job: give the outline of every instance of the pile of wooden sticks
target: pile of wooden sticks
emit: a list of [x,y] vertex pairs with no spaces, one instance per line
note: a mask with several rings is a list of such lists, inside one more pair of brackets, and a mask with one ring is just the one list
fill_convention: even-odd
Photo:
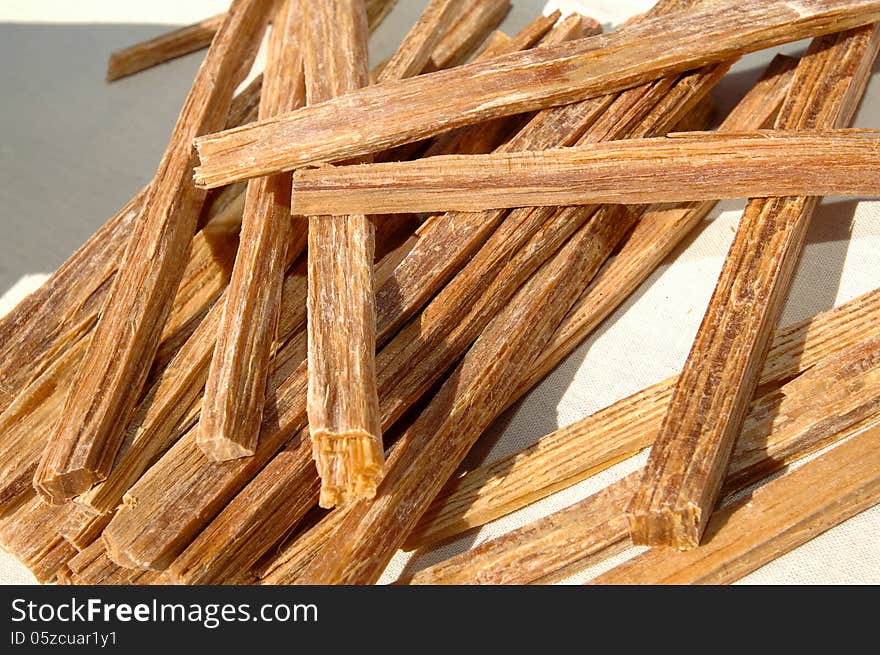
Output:
[[[635,544],[655,547],[598,578],[597,582],[730,582],[880,500],[880,290],[787,329],[775,330],[812,213],[824,194],[878,194],[879,135],[848,129],[880,48],[880,0],[666,0],[610,33],[585,16],[541,16],[513,37],[497,31],[510,0],[432,0],[393,56],[371,73],[367,68],[368,36],[395,4],[393,0],[234,0],[227,13],[112,55],[108,79],[118,78],[210,45],[154,179],[42,285],[0,322],[0,542],[41,580],[77,584],[374,584],[399,548],[421,548],[479,526],[572,485],[650,446],[647,467],[587,499],[403,580],[412,583],[528,583],[558,580]],[[549,372],[627,298],[705,218],[720,198],[751,198],[682,375],[623,400],[507,459],[455,476],[463,459],[494,420]],[[778,57],[713,132],[710,92],[743,53],[813,37],[804,58]],[[838,441],[831,451],[759,487],[748,503],[728,500],[738,491]],[[235,95],[271,22],[263,75]]]

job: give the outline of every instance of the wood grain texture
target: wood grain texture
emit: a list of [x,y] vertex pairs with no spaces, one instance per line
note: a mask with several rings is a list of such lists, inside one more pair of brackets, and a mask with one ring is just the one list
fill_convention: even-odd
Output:
[[[317,501],[317,482],[306,435],[304,431],[289,442],[287,447],[274,457],[201,533],[171,565],[167,574],[180,583],[209,584],[236,570],[250,566],[273,544],[287,534]],[[388,267],[384,261],[377,269],[377,281],[382,289],[388,289],[399,282],[401,266]],[[384,355],[390,363],[387,375],[389,381],[393,381],[397,371],[406,370],[407,360],[393,357],[399,348],[393,348]],[[383,414],[388,425],[396,418],[401,402],[387,402]],[[548,33],[547,39],[570,33],[571,25],[559,25]],[[413,256],[413,249],[430,238],[424,232],[405,254],[404,262]],[[380,333],[380,341],[387,341],[391,332]],[[531,43],[533,38],[517,39],[517,43]],[[423,344],[422,354],[429,348],[428,344]],[[417,351],[417,360],[425,356]],[[380,324],[388,324],[380,316]],[[534,33],[533,25],[526,29]]]
[[[307,407],[313,456],[321,481],[320,505],[328,507],[373,495],[383,472],[384,460],[375,373],[375,296],[373,274],[375,226],[367,215],[327,215],[303,214],[309,216],[308,299],[308,390]],[[308,104],[316,104],[368,85],[366,22],[362,1],[334,0],[307,6],[303,37]],[[406,73],[427,54],[408,38],[392,62],[391,74]]]
[[700,548],[685,552],[654,548],[596,578],[593,584],[727,584],[737,580],[842,522],[880,502],[880,426],[876,426],[799,468],[765,484],[744,499],[715,513],[709,523],[703,544]]
[[[458,356],[524,279],[552,254],[574,229],[571,214],[563,212],[561,216],[525,211],[503,223],[502,227],[444,291],[432,303],[420,319],[409,326],[379,355],[380,391],[384,413],[391,421],[417,397],[413,389],[429,389],[435,369],[445,367]],[[570,139],[599,140],[632,130],[640,134],[668,129],[702,97],[727,68],[721,65],[701,73],[694,74],[597,102],[589,102],[560,111],[543,112],[506,146],[513,148],[530,140]],[[478,228],[485,228],[478,214],[463,216],[437,236],[449,235],[465,244],[481,236]],[[603,249],[613,242],[620,221],[597,220],[591,235],[597,239],[586,254],[601,262]],[[429,246],[426,229],[411,254],[409,264],[422,262],[431,267],[429,250],[420,251],[420,246]],[[403,275],[390,290],[399,291],[407,280]],[[447,336],[440,326],[444,316],[450,321]],[[474,236],[465,231],[476,217]],[[302,568],[302,562],[291,562],[292,568]],[[494,280],[487,289],[482,282],[488,279]],[[432,227],[439,223],[430,223],[423,227]],[[535,238],[527,240],[539,228]],[[380,313],[380,327],[385,324]],[[390,381],[386,388],[383,379]]]
[[[209,187],[322,162],[335,162],[383,150],[476,122],[573,102],[627,88],[664,76],[735,57],[740,54],[807,37],[834,32],[870,23],[880,18],[880,3],[875,0],[801,0],[797,2],[721,0],[692,9],[649,19],[613,33],[533,52],[519,53],[436,73],[423,78],[379,85],[336,100],[243,128],[197,139],[201,164],[196,171],[197,184]],[[361,125],[371,125],[369,133],[361,133]]]
[[[275,359],[285,363],[275,367],[267,387],[269,393],[258,447],[255,456],[217,466],[205,459],[194,442],[192,432],[185,433],[151,469],[136,477],[126,495],[127,503],[119,511],[103,535],[111,559],[125,566],[167,568],[171,562],[223,506],[233,498],[289,440],[291,450],[305,457],[307,464],[311,459],[310,444],[300,439],[299,431],[306,425],[305,410],[306,367],[303,363],[305,337],[293,335],[279,349]],[[280,467],[282,478],[266,476],[279,484],[271,486],[285,498],[295,491],[285,467]],[[173,475],[184,483],[170,487],[162,482],[165,475]],[[382,287],[398,286],[399,265],[394,274]],[[235,525],[251,526],[247,516],[241,515]],[[423,287],[433,284],[433,278],[426,273]],[[192,506],[193,510],[177,511],[182,506]],[[396,305],[387,311],[400,311]],[[179,521],[180,516],[187,516],[189,520]],[[393,333],[386,331],[385,340]],[[163,518],[164,511],[172,514]],[[284,491],[287,483],[292,489]]]
[[209,46],[227,16],[223,13],[168,32],[112,53],[108,61],[107,81],[113,81],[136,73],[191,53]]
[[[291,219],[291,180],[288,174],[249,181],[242,223],[241,242],[225,299],[200,415],[198,443],[207,456],[220,461],[253,454],[261,420],[270,360],[281,307],[282,289],[286,268],[305,249],[306,233],[304,222]],[[263,77],[260,117],[264,118],[295,109],[305,103],[304,72],[298,43],[301,32],[302,13],[300,0],[283,0],[275,15]]]
[[[61,416],[70,387],[93,335],[90,329],[74,341],[57,342],[55,358],[45,370],[19,393],[0,418],[0,446],[3,456],[3,464],[0,468],[0,508],[31,488],[36,468],[46,444],[46,440]],[[162,335],[153,371],[160,371],[173,358],[227,283],[238,243],[238,228],[234,216],[237,210],[230,206],[231,219],[222,213],[195,236],[192,244],[190,259]],[[99,308],[91,307],[95,319]]]
[[429,62],[436,46],[457,20],[463,17],[468,0],[430,0],[429,4],[405,37],[401,46],[383,68],[378,78],[378,82],[404,79],[421,73]]
[[[747,206],[705,316],[673,395],[638,491],[628,514],[635,544],[662,545],[684,549],[697,547],[718,495],[733,445],[743,420],[799,257],[817,197],[793,197],[751,201]],[[871,26],[815,40],[796,71],[794,81],[775,125],[781,129],[835,128],[848,124],[855,112],[880,45],[880,29]]]
[[430,56],[429,68],[434,71],[447,69],[464,63],[480,46],[485,38],[485,34],[489,33],[500,25],[510,10],[510,0],[471,0],[447,32],[439,40]]
[[[327,544],[326,555],[304,567],[302,583],[368,583],[376,581],[399,546],[478,437],[511,400],[519,376],[526,371],[582,291],[627,230],[620,229],[625,219],[620,208],[610,207],[587,215],[588,220],[512,296],[500,294],[475,306],[475,316],[485,307],[491,319],[483,323],[469,318],[458,325],[483,330],[461,362],[431,402],[393,448],[386,476],[374,501],[355,504]],[[627,107],[653,97],[624,122],[616,111],[605,115],[581,139],[582,143],[612,137],[615,129],[637,134],[675,124],[712,86],[696,84],[686,75],[683,84],[691,103],[677,102],[677,111],[667,111],[661,116],[651,114],[655,103],[668,108],[666,86],[660,96],[652,96],[655,86],[621,94],[614,103]],[[534,239],[540,243],[563,231],[557,226],[575,218],[565,209]],[[705,80],[717,80],[718,69],[712,67],[698,77]],[[522,251],[542,251],[529,243]],[[509,299],[497,307],[492,305],[499,297]],[[500,274],[498,280],[516,276]]]
[[[451,481],[437,497],[407,541],[407,548],[423,547],[496,519],[587,478],[652,445],[669,402],[677,378],[670,378],[630,396],[572,425],[553,432],[525,450],[472,470],[462,477]],[[872,292],[834,309],[779,331],[769,352],[759,383],[762,394],[773,403],[779,400],[778,389],[794,376],[806,376],[808,370],[862,342],[880,337],[880,293]],[[753,400],[752,410],[747,420],[735,458],[738,462],[728,479],[741,484],[742,471],[757,464],[762,432],[772,426],[778,433],[777,443],[782,444],[781,428],[786,420],[771,415],[768,404]],[[785,410],[796,413],[799,420],[815,421],[815,412],[826,412],[832,397],[826,397],[818,404],[814,394],[804,406],[788,405]]]
[[[880,421],[880,397],[877,392],[880,375],[880,339],[875,335],[820,360],[791,381],[777,386],[755,400],[735,452],[725,490],[726,495],[733,494],[796,461]],[[420,584],[443,583],[518,584],[551,582],[603,560],[629,546],[626,513],[627,502],[639,484],[640,472],[636,472],[585,500],[479,546],[473,550],[417,573],[412,580]]]
[[[542,354],[523,386],[530,387],[546,375],[579,343],[608,316],[654,271],[712,210],[715,202],[669,206],[653,207],[647,211],[625,241],[616,255],[598,275],[572,310]],[[762,127],[773,117],[787,94],[797,60],[777,55],[762,77],[725,120],[720,129],[740,130],[746,128]]]
[[193,186],[189,173],[192,165],[191,141],[200,134],[209,132],[225,122],[234,90],[249,70],[273,4],[272,0],[241,0],[234,3],[199,72],[179,118],[104,306],[88,351],[71,388],[61,420],[45,452],[35,477],[35,486],[54,503],[75,496],[107,476],[122,439],[123,430],[144,383],[159,342],[159,338],[180,281],[205,194]]
[[804,195],[877,195],[880,188],[872,173],[878,166],[880,140],[874,131],[829,130],[812,132],[767,130],[753,133],[719,134],[712,132],[676,133],[662,138],[625,140],[596,146],[498,154],[439,156],[405,162],[299,170],[294,176],[294,210],[301,213],[356,212],[371,208],[383,214],[453,211],[481,211],[529,206],[583,205],[609,203],[635,204]]
[[28,568],[40,584],[54,582],[59,570],[77,553],[76,549],[57,533],[57,529],[65,520],[68,508],[63,505],[47,505],[32,491],[0,516],[0,547]]

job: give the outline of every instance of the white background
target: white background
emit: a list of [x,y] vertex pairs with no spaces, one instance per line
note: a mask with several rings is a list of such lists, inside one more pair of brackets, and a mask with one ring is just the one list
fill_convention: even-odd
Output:
[[[44,275],[58,266],[151,178],[202,55],[197,54],[110,85],[103,82],[109,52],[166,30],[168,25],[185,24],[225,10],[225,0],[77,0],[1,0],[0,5],[0,221],[0,295],[10,290],[0,304],[0,314]],[[488,461],[518,450],[557,427],[567,425],[680,370],[709,299],[739,218],[742,203],[725,203],[589,340],[490,431],[477,450]],[[815,216],[804,256],[781,323],[788,324],[840,304],[880,285],[880,204],[829,198]],[[880,583],[880,509],[874,508],[745,578],[749,583]],[[393,581],[405,567],[419,568],[576,501],[639,466],[643,455],[430,553],[412,559],[400,553],[382,580]],[[402,0],[373,39],[372,58],[377,62],[390,55],[427,0]],[[557,0],[550,5],[580,10],[605,22],[618,21],[651,5],[650,0]],[[721,107],[726,109],[740,96],[770,58],[769,52],[747,56],[715,93]],[[855,125],[880,129],[880,84],[874,79]],[[503,28],[512,34],[544,7],[544,0],[513,0],[515,7]],[[33,583],[31,575],[11,558],[0,553],[0,583]],[[793,44],[785,52],[802,52],[805,44]],[[589,577],[586,572],[570,580],[576,583]]]

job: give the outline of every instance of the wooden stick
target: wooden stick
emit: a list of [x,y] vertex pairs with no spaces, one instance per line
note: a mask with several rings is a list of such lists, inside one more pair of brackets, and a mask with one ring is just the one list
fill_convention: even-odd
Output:
[[[218,461],[252,455],[258,438],[270,360],[280,309],[282,286],[288,261],[295,260],[305,247],[305,227],[298,224],[296,239],[290,214],[291,192],[290,174],[275,176],[249,182],[243,219],[241,244],[226,296],[215,348],[205,390],[197,442],[207,456]],[[270,40],[260,106],[260,117],[264,118],[292,110],[304,104],[305,94],[302,58],[297,44],[301,31],[302,12],[298,0],[284,0],[277,11]]]
[[[651,80],[785,42],[865,25],[880,18],[880,3],[875,0],[802,0],[797,3],[720,0],[693,10],[650,19],[608,35],[599,36],[530,53],[519,53],[430,75],[420,79],[378,85],[336,100],[237,130],[197,139],[201,165],[196,170],[196,181],[200,186],[211,187],[242,179],[289,170],[315,163],[339,161],[422,139],[453,128],[498,117],[560,105],[628,88]],[[362,125],[371,125],[370,133],[362,134]]]
[[876,426],[790,473],[765,484],[748,497],[715,513],[710,521],[702,548],[688,552],[677,552],[666,549],[653,549],[594,579],[593,584],[728,584],[748,574],[833,527],[880,502],[880,426]]
[[485,34],[492,32],[502,23],[510,8],[510,0],[472,0],[466,11],[462,11],[456,21],[437,43],[430,57],[428,68],[435,71],[454,67],[464,63],[478,48],[485,38]]
[[[593,215],[552,258],[527,281],[485,329],[443,387],[394,448],[386,477],[374,501],[356,504],[328,543],[326,556],[307,565],[302,577],[304,583],[373,583],[420,516],[481,433],[510,400],[518,374],[527,369],[618,240],[620,209],[608,208]],[[619,101],[625,104],[652,94],[650,88],[620,95]],[[686,87],[691,90],[692,103],[703,95],[687,80]],[[575,218],[569,211],[555,216],[560,224]],[[611,135],[600,122],[592,129],[598,134]],[[631,131],[647,130],[647,126],[637,121],[634,128],[624,122]],[[682,116],[664,117],[674,125]],[[679,111],[685,113],[690,105],[680,102]],[[707,72],[703,77],[711,79],[713,74]],[[621,125],[619,119],[608,124]]]
[[64,521],[68,507],[62,506],[52,506],[44,504],[35,493],[31,492],[0,517],[0,546],[15,557],[32,572],[40,583],[53,582],[58,572],[76,553],[76,549],[57,534],[56,528]]
[[[53,360],[61,356],[92,328],[111,285],[133,226],[141,211],[148,189],[144,189],[101,228],[78,250],[37,290],[26,298],[0,320],[0,411],[4,411],[15,396],[44,371]],[[232,185],[210,194],[199,221],[201,228],[213,221],[218,228],[223,220],[224,229],[232,230],[242,214],[234,209],[243,187]],[[227,122],[228,128],[256,120],[259,101],[259,82],[250,85],[233,99]],[[194,246],[191,256],[194,260],[197,250]]]
[[[179,439],[198,420],[200,403],[199,395],[204,385],[223,306],[221,298],[147,395],[128,428],[125,440],[109,477],[77,499],[100,513],[108,513],[121,503],[124,494],[159,456]],[[277,342],[284,345],[304,325],[306,285],[304,268],[298,267],[287,272],[282,289]],[[388,252],[398,237],[399,227],[385,220],[377,236],[377,255],[383,255],[377,266],[377,280],[387,279],[391,269],[408,250],[401,248],[392,254]],[[281,346],[272,364],[274,381],[285,379],[302,359],[304,354],[295,341],[291,348]],[[296,249],[288,247],[288,260],[295,254]]]
[[[162,507],[186,501],[203,508],[209,502],[214,509],[220,507],[254,475],[252,466],[262,466],[287,439],[291,439],[289,457],[302,456],[302,440],[295,433],[305,424],[296,403],[303,385],[300,374],[290,376],[278,393],[283,404],[262,435],[258,461],[232,469],[212,470],[193,458],[185,440],[173,448],[130,492],[137,500],[137,507],[127,507],[114,518],[104,536],[110,556],[120,564],[164,568],[190,538],[196,522],[218,510],[207,508],[185,513],[193,518],[182,525],[159,519]],[[414,384],[398,386],[404,394],[387,392],[383,414],[387,426],[434,383],[471,342],[460,331],[454,340],[424,343],[416,358],[424,363],[414,372],[412,360],[398,356],[412,337],[412,331],[387,346],[381,355],[389,364],[379,368],[390,389],[406,374]],[[289,475],[299,470],[284,457],[276,459],[280,466],[269,466],[260,477],[266,503],[255,510],[257,521],[265,517],[264,509],[291,496],[295,490],[306,489],[313,481]],[[570,138],[566,133],[561,137],[556,130],[566,128],[582,131],[593,113],[584,107],[574,107],[568,112],[554,112],[552,125],[539,120],[524,138]],[[703,75],[684,75],[681,91],[675,95],[701,97],[723,73],[724,67],[715,67]],[[548,227],[546,238],[537,240],[533,248],[536,260],[527,266],[534,266],[552,253],[561,230],[572,229],[576,222],[566,215],[552,227]],[[190,484],[183,488],[168,489],[160,484],[162,476],[159,472],[165,466],[173,466],[176,471],[191,467],[186,477]],[[625,125],[617,120],[633,110],[631,97],[618,112],[607,114],[596,134],[609,134],[610,128]],[[493,292],[491,303],[502,303],[517,286],[513,276]],[[466,330],[478,330],[493,315],[491,309],[475,312],[465,325]],[[455,292],[466,298],[482,285],[486,272],[472,276],[471,291],[465,285]],[[436,320],[447,321],[450,330],[461,326],[459,318],[437,311]],[[520,231],[514,230],[498,237],[499,244],[506,247],[511,237],[521,238]],[[422,277],[431,285],[437,266],[426,261],[437,258],[435,253],[425,259],[432,276]],[[391,283],[402,289],[405,279],[397,276],[405,267],[399,267]],[[252,523],[240,513],[233,523],[234,528]],[[417,260],[427,252],[414,250],[409,254]],[[656,90],[652,84],[652,91],[662,97],[668,87]],[[688,112],[687,103],[679,103],[677,111]],[[531,225],[535,229],[542,224],[539,216]],[[650,111],[650,103],[644,103],[640,112]],[[428,236],[424,233],[416,246],[424,244]],[[184,494],[188,500],[169,500]],[[605,108],[609,102],[591,104]],[[601,250],[590,249],[597,257]],[[500,265],[490,257],[489,264]],[[446,357],[437,349],[441,344]],[[630,126],[631,115],[625,124]]]
[[456,21],[463,16],[466,0],[431,0],[415,24],[404,39],[403,43],[378,76],[378,82],[404,79],[421,73],[430,60],[435,47]]
[[[19,494],[30,489],[36,468],[46,444],[46,436],[53,428],[61,416],[69,389],[92,338],[92,331],[88,331],[73,342],[63,341],[64,349],[59,348],[56,358],[46,370],[30,384],[26,386],[0,417],[0,429],[3,464],[0,468],[0,508],[15,500]],[[162,370],[194,329],[200,318],[217,297],[228,281],[232,262],[238,243],[236,222],[221,215],[196,235],[191,248],[191,258],[176,296],[171,315],[165,326],[154,365],[156,370]],[[92,316],[97,317],[98,307],[91,307]],[[229,211],[234,214],[237,210],[232,206]]]
[[[880,338],[873,336],[850,348],[831,355],[792,381],[770,390],[752,404],[750,418],[739,442],[725,489],[725,494],[732,494],[795,461],[880,421],[880,397],[876,392],[880,371]],[[626,505],[640,478],[639,471],[583,501],[482,545],[476,549],[416,574],[414,581],[422,584],[468,582],[495,584],[550,582],[600,561],[630,545],[627,535]]]
[[365,0],[368,27],[371,32],[375,30],[380,25],[395,6],[399,0]]
[[[362,214],[355,216],[309,215],[308,302],[308,412],[313,455],[321,480],[321,505],[329,507],[363,497],[371,497],[382,475],[383,457],[375,374],[375,315],[373,269],[375,229],[371,219]],[[315,104],[367,85],[366,19],[362,14],[363,6],[351,0],[332,0],[319,5],[309,5],[304,29],[306,84],[309,103]],[[408,70],[410,53],[406,47],[395,65],[393,73]]]
[[448,211],[478,211],[529,206],[580,205],[607,203],[636,204],[755,197],[803,195],[877,195],[880,187],[872,174],[878,164],[878,132],[871,131],[832,130],[826,131],[765,131],[735,134],[704,132],[671,134],[662,138],[619,141],[590,147],[499,154],[438,156],[415,161],[301,170],[294,175],[294,211],[306,213],[363,211],[368,207],[385,214]]
[[[629,518],[635,544],[664,545],[684,549],[697,547],[717,498],[731,452],[769,344],[772,329],[778,320],[804,241],[807,227],[818,197],[753,200],[748,205],[704,319],[673,395],[641,484],[630,506]],[[832,128],[848,124],[857,107],[880,44],[880,28],[869,27],[816,40],[798,68],[787,99],[777,120],[777,129]]]
[[227,14],[223,13],[184,27],[178,28],[153,38],[113,52],[109,59],[107,75],[107,81],[113,81],[128,76],[199,50],[208,47],[225,20]]
[[[523,388],[530,388],[556,366],[579,343],[609,315],[643,282],[705,217],[715,205],[714,201],[673,207],[663,206],[651,209],[644,215],[612,261],[601,271],[574,308],[541,356],[537,364],[523,384]],[[769,66],[762,78],[730,114],[721,129],[737,130],[764,126],[763,120],[771,118],[786,96],[797,61],[786,57],[777,56]]]
[[[202,532],[174,562],[168,572],[177,583],[208,584],[221,580],[231,572],[249,567],[276,541],[282,538],[317,501],[317,481],[312,464],[306,431],[292,440],[289,446],[275,457],[226,507]],[[407,363],[404,359],[394,359],[392,354],[400,348],[393,347],[385,356],[392,364],[388,369],[388,379],[392,380]],[[400,285],[402,269],[399,265],[384,285],[381,268],[377,270],[377,281],[386,289]],[[548,35],[549,39],[571,31],[569,25],[558,25]],[[391,422],[401,404],[385,404],[390,407],[387,422]],[[430,229],[417,239],[416,248],[432,238]],[[411,261],[415,251],[410,251],[405,261]],[[421,250],[416,257],[428,254],[431,250]],[[226,547],[234,542],[235,548]]]
[[[453,481],[440,493],[407,541],[407,548],[423,547],[496,519],[580,481],[652,445],[678,377],[651,386],[568,427],[555,431],[521,452],[473,470]],[[783,383],[861,342],[880,336],[880,292],[872,292],[840,307],[778,332],[767,358],[759,383],[765,397],[778,398],[777,391]],[[728,477],[741,484],[741,471],[757,464],[762,433],[772,421],[778,430],[784,421],[767,413],[760,401],[755,400],[734,459],[739,462]],[[810,417],[814,412],[809,406],[797,409],[798,413]],[[825,402],[817,404],[819,411],[826,412]]]
[[161,330],[172,304],[205,195],[190,183],[191,139],[224,123],[235,87],[249,71],[274,1],[270,0],[237,0],[217,35],[192,88],[136,226],[98,322],[90,347],[68,396],[63,417],[44,454],[34,482],[43,496],[57,503],[77,495],[106,477],[122,439],[123,427],[127,423],[158,346]]

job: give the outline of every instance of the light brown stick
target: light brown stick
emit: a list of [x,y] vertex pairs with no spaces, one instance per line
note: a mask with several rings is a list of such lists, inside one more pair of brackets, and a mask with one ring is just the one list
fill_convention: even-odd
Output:
[[[311,563],[303,573],[303,583],[373,583],[432,499],[485,428],[510,401],[518,377],[525,372],[618,239],[618,210],[611,208],[598,211],[552,258],[527,281],[487,326],[435,398],[396,445],[389,461],[388,473],[375,500],[354,505],[328,544],[327,556]],[[674,125],[701,96],[699,84],[683,83],[690,91],[690,103],[678,103],[679,114],[664,112],[663,117]],[[662,117],[650,115],[629,129],[637,133],[648,125],[658,130]],[[619,101],[625,103],[651,96],[652,87],[620,95]],[[599,123],[586,138],[600,138]],[[564,211],[557,217],[561,221],[574,217]],[[711,69],[701,78],[713,79]],[[560,229],[547,228],[550,234]]]
[[[710,207],[694,219],[690,215],[685,209],[685,217],[672,220],[667,215],[674,210],[654,210],[647,213],[622,251],[632,255],[617,257],[601,273],[563,323],[551,343],[552,347],[544,352],[517,392],[517,397],[540,379],[583,339],[601,320],[617,307],[648,274],[663,260],[665,256],[708,211]],[[737,107],[725,123],[733,128],[760,127],[767,116],[773,113],[785,96],[796,61],[783,57],[777,57],[763,78]],[[282,551],[268,568],[266,584],[293,584],[314,555],[322,551],[326,542],[344,518],[344,513],[337,511],[321,521],[318,525]],[[658,242],[655,248],[652,239]]]
[[171,31],[112,53],[109,59],[107,75],[107,81],[113,81],[142,71],[209,46],[227,16],[223,13]]
[[[403,82],[378,85],[339,99],[237,130],[197,139],[201,164],[196,171],[197,184],[209,187],[322,162],[334,162],[382,150],[476,122],[572,102],[632,87],[644,82],[778,44],[867,24],[880,18],[880,3],[875,0],[801,0],[797,3],[722,0],[687,11],[657,17],[609,34],[529,53],[519,53]],[[366,134],[360,126],[373,126]]]
[[510,0],[472,0],[466,10],[461,13],[458,19],[437,43],[430,57],[428,67],[434,71],[450,68],[464,63],[478,48],[484,40],[486,35],[499,26],[510,9]]
[[457,19],[462,16],[467,0],[430,0],[428,5],[404,39],[401,46],[384,67],[378,78],[378,82],[403,79],[421,73],[430,60],[436,45]]
[[[733,445],[740,428],[797,264],[813,210],[818,203],[816,196],[754,200],[748,204],[707,311],[673,395],[643,477],[628,513],[634,542],[641,545],[663,545],[684,549],[697,547],[719,493]],[[860,100],[880,44],[880,28],[868,27],[815,40],[798,68],[787,99],[777,120],[777,128],[791,129],[840,127],[849,123]]]
[[[231,571],[251,566],[274,542],[282,538],[317,501],[317,482],[304,433],[291,441],[289,447],[280,453],[239,493],[174,562],[168,572],[176,582],[191,584],[210,584],[222,579]],[[389,363],[388,380],[393,381],[397,372],[411,364],[405,358],[395,359],[393,355],[385,354]],[[377,281],[385,290],[400,286],[400,266],[386,283],[382,266],[377,271]],[[572,20],[556,26],[548,35],[548,40],[572,33]],[[428,229],[416,241],[416,247],[425,246],[414,258],[431,252],[426,243],[433,234]],[[395,402],[386,404],[387,422],[396,418],[398,409],[407,405]],[[531,37],[523,40],[518,37],[515,42],[531,44]],[[425,356],[417,352],[415,361]],[[390,311],[401,311],[396,305]],[[400,349],[392,348],[389,352],[394,353]],[[413,254],[412,250],[407,256],[408,261]],[[510,240],[500,237],[502,243]]]
[[620,141],[586,147],[499,154],[432,157],[415,161],[301,170],[294,175],[294,210],[302,213],[357,212],[369,207],[382,214],[451,211],[478,211],[529,206],[609,204],[636,204],[801,195],[878,195],[880,187],[873,174],[878,167],[880,139],[875,131],[830,130],[826,131],[768,131],[734,134],[703,132],[671,134],[662,138]]
[[[725,494],[732,494],[793,462],[880,420],[880,397],[877,393],[877,382],[880,378],[880,338],[875,334],[848,348],[842,348],[813,363],[816,368],[802,367],[803,372],[789,383],[774,385],[752,403],[749,416],[737,446],[725,487]],[[625,509],[641,473],[636,472],[589,498],[416,574],[413,580],[421,584],[442,583],[519,584],[555,581],[574,571],[596,563],[628,546]],[[655,417],[636,428],[647,442],[651,439],[650,428],[657,424],[663,412],[656,412],[659,405],[652,402],[649,410]],[[655,399],[662,405],[668,401],[669,387]]]
[[[199,395],[203,387],[218,328],[223,302],[218,302],[150,391],[128,428],[125,441],[108,478],[77,499],[100,513],[110,512],[122,502],[123,495],[155,460],[198,420],[200,403]],[[290,348],[284,345],[304,325],[306,284],[304,267],[297,267],[288,272],[283,285],[278,330],[279,351],[273,362],[273,380],[283,380],[305,356],[294,339]],[[407,252],[405,248],[398,249],[397,255],[386,254],[397,238],[398,226],[386,219],[377,236],[377,257],[382,254],[382,260],[377,265],[377,279],[385,280],[389,274],[386,269],[394,267]],[[296,250],[288,248],[288,260]]]
[[[654,440],[677,378],[672,378],[645,389],[573,425],[551,433],[526,450],[473,470],[453,481],[440,493],[406,543],[409,548],[422,547],[498,518],[580,481],[650,446]],[[880,292],[872,292],[840,307],[778,332],[767,358],[759,383],[760,388],[776,387],[840,351],[853,347],[855,342],[880,335]]]
[[[295,259],[305,247],[305,225],[297,225],[296,235],[290,214],[291,192],[291,175],[283,174],[275,177],[260,178],[249,182],[242,224],[241,243],[225,299],[212,361],[207,380],[199,426],[198,444],[208,457],[219,461],[252,455],[258,438],[270,361],[280,309],[282,287],[287,263]],[[283,0],[275,16],[262,89],[259,117],[263,118],[293,110],[305,103],[305,93],[302,60],[298,45],[301,29],[302,13],[299,0]]]
[[[597,276],[560,327],[528,376],[523,382],[522,387],[529,388],[546,375],[579,343],[623,302],[705,218],[715,205],[715,201],[671,207],[663,206],[652,208],[645,213],[617,254]],[[787,93],[798,60],[777,56],[756,85],[735,108],[720,129],[738,130],[745,128],[763,127],[766,121],[772,119]]]
[[0,546],[27,567],[40,583],[52,582],[61,568],[78,552],[57,533],[56,528],[64,521],[68,507],[45,505],[35,493],[31,493],[20,499],[18,503],[0,516]]
[[237,0],[227,16],[198,74],[150,190],[145,205],[98,321],[91,344],[70,391],[62,420],[46,449],[34,483],[51,502],[61,502],[82,492],[107,475],[122,439],[123,430],[144,383],[180,279],[205,194],[192,185],[190,177],[192,139],[224,123],[235,87],[249,71],[274,1],[270,0]]
[[[383,457],[375,374],[375,317],[373,269],[375,229],[371,219],[362,214],[357,216],[309,215],[308,322],[308,413],[313,455],[321,480],[321,505],[328,507],[362,497],[371,497],[382,475]],[[309,104],[316,104],[367,85],[366,24],[362,4],[352,0],[333,0],[308,6],[304,30],[306,85]]]
[[876,426],[801,467],[760,487],[748,497],[713,514],[701,548],[680,553],[669,549],[653,549],[592,580],[594,584],[728,584],[748,574],[853,516],[880,502],[880,426]]

